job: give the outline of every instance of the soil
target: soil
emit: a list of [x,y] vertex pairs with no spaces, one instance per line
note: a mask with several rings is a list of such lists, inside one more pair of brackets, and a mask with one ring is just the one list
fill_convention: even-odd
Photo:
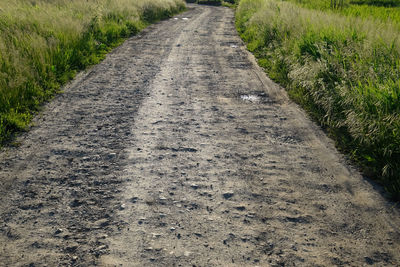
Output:
[[256,64],[235,31],[233,10],[227,8],[191,5],[188,12],[151,26],[116,49],[100,64],[80,75],[37,116],[34,127],[14,141],[20,146],[4,148],[0,153],[0,266],[365,266],[400,266],[400,214],[397,206],[384,198],[381,188],[360,175],[335,149],[332,143],[287,96],[284,90],[269,80]]

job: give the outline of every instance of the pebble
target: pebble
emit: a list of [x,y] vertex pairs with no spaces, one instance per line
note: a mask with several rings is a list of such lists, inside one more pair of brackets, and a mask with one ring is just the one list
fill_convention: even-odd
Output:
[[173,227],[170,228],[171,231],[175,231],[177,229]]
[[108,159],[112,159],[116,157],[117,154],[115,153],[109,153],[107,157]]
[[226,199],[228,199],[232,197],[233,197],[234,193],[235,192],[230,191],[226,191],[228,192],[223,193],[223,197]]
[[110,223],[110,221],[108,219],[104,218],[105,219],[101,219],[95,222],[95,225],[100,227],[104,227],[109,225]]
[[199,188],[199,185],[195,184],[191,184],[191,187],[196,190],[197,189]]
[[63,232],[63,229],[60,228],[56,230],[54,234],[57,235]]

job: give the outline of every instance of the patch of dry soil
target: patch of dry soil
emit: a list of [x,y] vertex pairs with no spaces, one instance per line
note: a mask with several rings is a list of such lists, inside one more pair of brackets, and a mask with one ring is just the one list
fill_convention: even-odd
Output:
[[272,83],[256,65],[235,32],[233,11],[227,8],[192,5],[188,12],[152,26],[111,53],[106,60],[79,77],[48,105],[37,119],[32,130],[19,137],[20,147],[3,149],[0,156],[0,266],[337,266],[395,266],[400,264],[400,218],[398,209],[380,195],[379,189],[346,164],[331,143],[300,109],[289,101],[283,89]]

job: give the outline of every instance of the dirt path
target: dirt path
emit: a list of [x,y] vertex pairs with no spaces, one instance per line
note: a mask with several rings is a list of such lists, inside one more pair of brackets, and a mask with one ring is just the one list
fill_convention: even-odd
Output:
[[54,100],[36,120],[36,126],[18,139],[20,147],[3,149],[0,155],[0,266],[289,266],[393,266],[400,265],[400,213],[394,204],[384,200],[376,189],[343,161],[329,141],[286,96],[283,90],[268,80],[249,55],[234,30],[232,10],[225,8],[191,6],[191,11],[150,27],[139,36],[132,38],[108,56],[105,61],[79,77]]

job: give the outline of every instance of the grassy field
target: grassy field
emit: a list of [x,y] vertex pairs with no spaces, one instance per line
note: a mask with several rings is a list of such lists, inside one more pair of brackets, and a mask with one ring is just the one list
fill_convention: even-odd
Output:
[[248,49],[254,53],[271,78],[285,86],[292,98],[303,106],[328,132],[337,142],[338,147],[347,153],[362,166],[364,172],[380,181],[395,199],[400,197],[400,41],[398,37],[400,33],[397,21],[376,19],[380,16],[361,16],[351,15],[344,10],[338,11],[328,11],[318,6],[320,0],[315,0],[315,8],[309,8],[314,4],[313,0],[300,4],[294,2],[299,0],[284,1],[270,0],[241,0],[236,15],[237,28],[242,37],[248,44]]
[[179,0],[44,0],[0,0],[0,145],[7,141],[15,132],[25,129],[34,114],[43,102],[49,99],[59,90],[60,86],[72,78],[79,71],[102,60],[108,51],[122,42],[125,38],[137,33],[150,23],[170,16],[185,9],[184,1]]
[[[374,19],[380,22],[389,22],[395,24],[400,28],[400,0],[343,0],[343,5],[332,9],[331,0],[287,0],[297,4],[303,7],[310,9],[322,10],[322,11],[346,15],[347,16],[356,16],[360,18]],[[341,0],[336,0],[337,3]]]

